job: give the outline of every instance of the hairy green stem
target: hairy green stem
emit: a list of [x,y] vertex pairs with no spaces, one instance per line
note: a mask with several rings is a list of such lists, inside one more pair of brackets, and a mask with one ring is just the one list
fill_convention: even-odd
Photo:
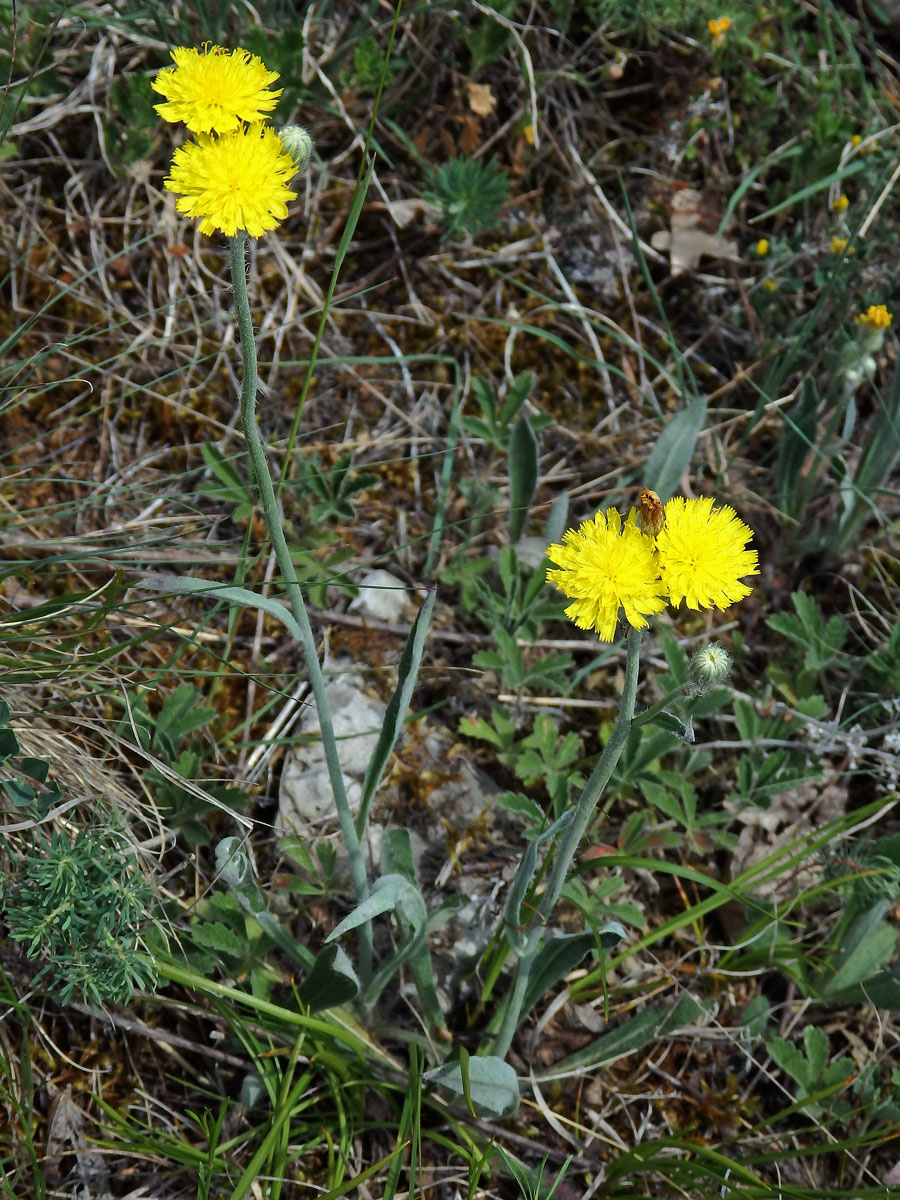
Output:
[[546,928],[558,902],[582,838],[594,813],[598,801],[624,749],[632,726],[637,692],[642,634],[631,627],[628,634],[624,685],[616,721],[601,755],[577,803],[573,819],[561,835],[547,884],[537,904],[534,917],[524,936],[524,951],[518,960],[512,988],[505,1002],[501,1025],[492,1052],[501,1058],[506,1056],[519,1023],[522,1008],[534,965]]
[[[249,453],[252,475],[262,506],[269,535],[286,589],[291,611],[298,626],[307,675],[315,698],[325,759],[345,847],[348,854],[357,901],[361,902],[370,894],[364,858],[344,785],[324,678],[312,629],[282,526],[276,497],[257,422],[255,409],[258,380],[256,345],[247,289],[245,257],[246,234],[240,233],[230,239],[231,271],[243,366],[240,406],[240,418]],[[370,922],[360,925],[360,974],[364,985],[370,980],[372,967],[372,936]]]

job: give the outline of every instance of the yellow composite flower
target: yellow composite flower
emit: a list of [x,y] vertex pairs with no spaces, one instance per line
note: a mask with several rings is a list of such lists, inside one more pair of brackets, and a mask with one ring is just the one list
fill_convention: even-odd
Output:
[[839,212],[844,212],[849,207],[850,203],[849,199],[846,194],[841,193],[832,201],[831,206],[832,210]]
[[243,122],[254,123],[262,120],[276,105],[282,89],[271,91],[268,86],[279,77],[277,72],[268,70],[260,58],[241,48],[229,52],[220,46],[206,44],[203,51],[193,48],[179,47],[172,50],[171,55],[176,65],[160,71],[151,86],[166,98],[166,102],[155,106],[157,113],[167,121],[184,123],[192,133],[229,132],[239,128]]
[[734,510],[726,505],[713,509],[713,498],[687,499],[678,497],[665,504],[665,522],[656,540],[661,577],[671,603],[676,607],[683,599],[690,609],[713,608],[724,609],[748,595],[752,589],[740,580],[746,576],[759,574],[757,551],[745,548],[753,531],[738,518]]
[[166,189],[179,195],[175,208],[186,216],[201,219],[200,232],[209,236],[218,230],[230,237],[243,230],[254,238],[274,228],[288,215],[287,202],[298,195],[286,185],[296,172],[296,165],[272,127],[253,125],[218,137],[203,133],[174,152],[170,173],[164,181]]
[[618,511],[599,512],[576,529],[565,531],[562,544],[549,545],[546,554],[556,569],[547,570],[547,578],[574,602],[566,608],[566,614],[580,629],[595,629],[602,641],[613,641],[620,609],[633,628],[643,629],[647,624],[646,616],[661,612],[665,606],[666,591],[660,580],[653,540],[638,528],[633,509],[624,525]]
[[719,38],[733,25],[729,17],[721,17],[708,20],[707,25],[709,32],[713,37]]
[[883,305],[870,305],[867,309],[865,313],[859,315],[856,319],[858,323],[868,325],[870,329],[875,330],[888,329],[892,322],[892,314],[888,311],[887,306]]
[[770,247],[769,239],[763,238],[757,242],[755,249],[756,253],[759,257],[764,257],[768,254]]

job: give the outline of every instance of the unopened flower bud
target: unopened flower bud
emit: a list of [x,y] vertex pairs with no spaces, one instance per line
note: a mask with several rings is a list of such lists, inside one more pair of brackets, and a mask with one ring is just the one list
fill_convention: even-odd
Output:
[[690,660],[688,670],[688,689],[690,695],[700,695],[725,681],[730,673],[732,662],[731,656],[719,643],[712,642],[695,653]]
[[285,125],[278,131],[278,135],[287,153],[291,155],[300,174],[305,173],[308,167],[313,147],[313,142],[311,136],[306,129],[298,125]]

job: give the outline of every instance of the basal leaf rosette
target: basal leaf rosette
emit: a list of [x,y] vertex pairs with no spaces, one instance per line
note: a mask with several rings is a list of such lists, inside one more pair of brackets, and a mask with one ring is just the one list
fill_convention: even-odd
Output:
[[690,609],[715,608],[723,610],[750,594],[752,588],[741,581],[744,577],[759,574],[757,551],[745,548],[753,533],[729,505],[713,508],[714,498],[686,499],[678,497],[666,502],[664,523],[655,540],[662,583],[672,605],[677,607],[683,600]]
[[208,44],[202,49],[179,47],[170,51],[176,66],[161,70],[152,84],[153,89],[167,100],[154,108],[165,121],[183,122],[192,133],[226,133],[240,128],[242,123],[252,124],[261,121],[276,105],[282,89],[271,91],[268,86],[279,77],[277,72],[268,70],[260,58],[241,48],[229,52],[220,46]]
[[271,127],[252,125],[218,137],[203,133],[174,152],[170,173],[164,181],[166,189],[179,195],[175,208],[186,216],[200,219],[200,233],[210,235],[217,231],[231,237],[242,231],[255,238],[274,228],[288,215],[287,201],[295,199],[297,194],[286,185],[297,170],[292,156],[286,152],[279,137]]
[[566,609],[566,614],[580,629],[595,629],[602,641],[613,641],[620,610],[635,629],[646,628],[648,616],[661,612],[665,606],[667,590],[661,580],[653,541],[637,527],[634,510],[623,525],[618,511],[599,512],[591,519],[564,533],[562,544],[551,544],[546,552],[555,569],[548,570],[547,576],[572,602]]

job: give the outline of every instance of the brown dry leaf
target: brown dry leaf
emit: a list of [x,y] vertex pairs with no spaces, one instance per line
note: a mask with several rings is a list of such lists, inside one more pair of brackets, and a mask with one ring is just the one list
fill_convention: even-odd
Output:
[[482,128],[480,119],[476,116],[466,114],[459,119],[461,128],[458,140],[458,148],[460,153],[467,157],[472,157],[480,145],[482,136]]
[[702,230],[698,227],[702,208],[702,198],[695,189],[686,188],[674,195],[669,231],[658,231],[651,236],[651,244],[656,250],[669,251],[672,276],[698,267],[701,257],[723,258],[739,261],[737,242]]
[[67,1085],[63,1091],[57,1093],[51,1104],[48,1122],[44,1169],[48,1180],[55,1189],[62,1181],[62,1169],[66,1155],[74,1155],[80,1175],[85,1183],[96,1182],[96,1188],[90,1188],[90,1195],[106,1194],[107,1172],[103,1157],[89,1144],[84,1132],[86,1121],[85,1115],[74,1100],[72,1085]]
[[490,86],[470,81],[465,82],[470,110],[479,116],[487,116],[491,114],[496,106],[497,101]]

